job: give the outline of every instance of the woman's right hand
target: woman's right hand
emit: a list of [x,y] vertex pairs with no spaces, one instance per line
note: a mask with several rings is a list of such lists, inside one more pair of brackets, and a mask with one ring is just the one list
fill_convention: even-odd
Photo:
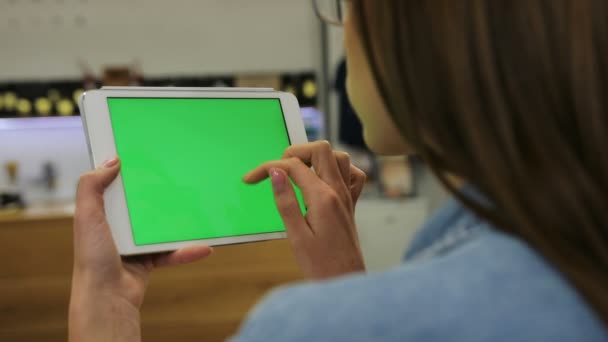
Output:
[[[364,263],[354,220],[354,209],[366,179],[365,173],[351,164],[349,156],[343,152],[334,151],[326,140],[312,143],[290,146],[280,160],[266,162],[247,174],[244,178],[245,183],[255,184],[270,176],[277,207],[285,224],[289,240],[297,261],[305,275],[315,279],[322,279],[365,270]],[[302,190],[307,212],[303,216],[290,179]]]

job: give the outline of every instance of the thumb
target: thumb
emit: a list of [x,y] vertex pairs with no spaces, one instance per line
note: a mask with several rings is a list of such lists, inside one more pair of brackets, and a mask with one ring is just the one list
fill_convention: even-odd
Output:
[[96,217],[100,215],[105,215],[103,211],[104,209],[103,194],[105,190],[117,176],[120,168],[120,163],[118,158],[114,158],[107,161],[101,166],[94,170],[81,175],[78,187],[76,199],[77,211],[78,216],[85,217]]
[[81,176],[78,187],[76,199],[76,209],[74,219],[74,263],[80,268],[95,267],[94,265],[107,264],[109,259],[113,262],[120,261],[114,245],[109,227],[107,223],[104,207],[103,194],[106,188],[117,176],[120,168],[118,157],[106,162],[100,167]]
[[301,211],[300,206],[291,183],[285,171],[277,168],[269,169],[269,176],[271,179],[276,206],[283,221],[286,227],[289,239],[294,242],[305,237],[305,234],[310,234],[311,232]]

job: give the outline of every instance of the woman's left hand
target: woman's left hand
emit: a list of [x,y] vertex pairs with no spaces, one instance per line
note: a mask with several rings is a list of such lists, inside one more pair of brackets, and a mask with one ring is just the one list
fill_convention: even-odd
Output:
[[142,304],[150,272],[157,267],[177,265],[197,261],[211,254],[211,248],[206,246],[191,247],[168,253],[127,257],[121,257],[116,249],[105,214],[103,196],[105,189],[116,177],[120,169],[118,159],[112,159],[99,168],[81,176],[78,188],[76,210],[74,221],[74,265],[69,315],[69,333],[70,341],[140,341],[139,309]]
[[[282,159],[264,163],[247,174],[244,178],[245,183],[255,184],[270,176],[272,182],[276,206],[284,222],[288,238],[298,264],[305,275],[313,279],[325,279],[366,270],[355,224],[355,206],[365,183],[366,174],[352,164],[348,155],[344,152],[334,151],[328,141],[318,141],[311,143],[291,146],[285,152]],[[307,211],[303,214],[290,179],[300,188]]]

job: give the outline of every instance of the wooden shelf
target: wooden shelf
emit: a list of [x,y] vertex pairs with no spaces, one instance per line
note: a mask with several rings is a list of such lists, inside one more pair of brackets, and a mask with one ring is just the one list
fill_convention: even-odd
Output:
[[[277,286],[302,279],[286,239],[265,242],[215,247],[215,253],[207,259],[193,264],[158,270],[152,276],[142,311],[142,332],[145,341],[223,341],[236,332],[240,323],[252,306],[271,289]],[[0,219],[0,259],[4,263],[0,272],[0,341],[67,341],[67,317],[72,267],[72,218],[61,205],[53,209],[49,207],[47,212],[32,213],[27,211]]]
[[74,212],[74,203],[50,203],[46,204],[29,207],[25,209],[6,209],[0,210],[0,223],[12,223],[34,221],[54,220],[61,219],[72,219]]

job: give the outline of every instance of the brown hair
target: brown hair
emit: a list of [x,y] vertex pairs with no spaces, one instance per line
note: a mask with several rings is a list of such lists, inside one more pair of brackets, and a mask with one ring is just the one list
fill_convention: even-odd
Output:
[[[503,231],[521,238],[539,252],[563,274],[595,310],[604,322],[608,324],[608,151],[608,2],[603,0],[353,0],[355,17],[381,96],[404,138],[428,163],[439,178],[458,198],[479,215]],[[459,193],[445,178],[448,173],[459,175],[486,196],[493,205],[485,206]]]

